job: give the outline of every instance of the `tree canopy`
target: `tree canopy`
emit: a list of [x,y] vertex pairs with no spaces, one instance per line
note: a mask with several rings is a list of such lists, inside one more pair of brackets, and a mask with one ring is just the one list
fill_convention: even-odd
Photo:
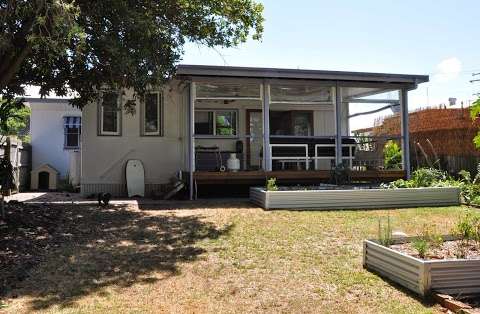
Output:
[[11,101],[0,99],[0,146],[3,142],[5,136],[12,135],[18,135],[27,128],[29,121],[30,112],[31,112],[29,107],[24,106],[21,100]]
[[74,91],[72,104],[81,108],[94,99],[99,87],[118,88],[134,88],[136,95],[140,95],[150,86],[161,84],[175,73],[175,66],[181,60],[184,44],[189,41],[212,47],[231,47],[246,41],[250,37],[260,40],[263,30],[263,6],[252,0],[104,0],[100,1],[84,0],[0,0],[0,93],[4,99],[12,99],[16,95],[25,95],[25,85],[38,85],[43,96],[53,92],[61,97]]

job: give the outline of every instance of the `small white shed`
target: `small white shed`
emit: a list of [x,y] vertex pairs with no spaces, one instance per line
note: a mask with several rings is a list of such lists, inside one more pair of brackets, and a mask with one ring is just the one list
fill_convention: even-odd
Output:
[[56,169],[51,166],[47,164],[44,164],[39,167],[31,171],[31,190],[57,190],[57,185],[59,173]]

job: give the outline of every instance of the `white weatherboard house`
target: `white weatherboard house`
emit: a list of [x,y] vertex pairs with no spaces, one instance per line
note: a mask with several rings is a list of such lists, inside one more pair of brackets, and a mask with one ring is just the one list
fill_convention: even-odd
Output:
[[[132,115],[121,109],[126,101],[133,99],[133,91],[101,91],[98,103],[89,104],[83,110],[81,191],[85,195],[101,192],[109,192],[115,195],[125,195],[125,165],[129,159],[141,160],[145,169],[145,186],[147,195],[157,190],[162,190],[172,176],[181,172],[192,198],[198,186],[205,184],[264,184],[266,178],[275,177],[281,182],[318,181],[328,179],[335,165],[343,164],[350,169],[352,180],[388,180],[409,176],[408,91],[416,88],[418,84],[428,81],[428,76],[412,75],[306,70],[188,65],[179,65],[176,76],[165,86],[151,89],[144,98],[136,100],[136,114]],[[384,169],[383,160],[362,159],[369,153],[361,148],[376,145],[359,145],[367,139],[350,136],[350,103],[361,104],[386,104],[392,108],[399,108],[402,119],[402,133],[390,137],[402,144],[403,161],[401,169],[393,170]],[[385,97],[386,92],[396,97]],[[374,143],[374,137],[367,140]]]
[[[30,127],[32,151],[32,170],[42,169],[42,166],[48,165],[57,171],[60,179],[69,179],[74,185],[80,183],[80,157],[81,135],[81,111],[69,105],[68,99],[25,98],[25,102],[31,108]],[[39,179],[43,182],[32,182],[32,188],[37,189],[52,189],[52,186],[48,184],[47,180]],[[52,182],[57,180],[50,179],[48,181]],[[42,188],[42,184],[47,185]]]

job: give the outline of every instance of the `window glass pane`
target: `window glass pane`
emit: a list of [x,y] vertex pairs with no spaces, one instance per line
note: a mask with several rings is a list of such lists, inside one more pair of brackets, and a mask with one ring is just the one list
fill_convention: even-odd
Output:
[[147,133],[159,133],[159,102],[158,104],[159,98],[157,93],[146,94],[145,105],[145,110],[144,131]]
[[117,111],[108,111],[104,110],[103,113],[103,131],[108,132],[117,132]]
[[299,86],[291,85],[275,85],[270,86],[270,96],[272,102],[278,101],[295,102],[327,102],[331,101],[331,88],[327,87],[318,86],[298,85]]
[[79,140],[80,130],[79,128],[71,127],[66,127],[65,131],[66,133],[66,139],[65,146],[68,147],[79,147]]
[[195,111],[195,134],[200,135],[213,135],[213,112],[211,111]]
[[216,135],[236,135],[236,111],[216,111]]
[[288,111],[270,111],[270,131],[272,135],[304,136],[313,136],[313,127],[312,123],[313,119],[313,111],[306,112]]
[[102,131],[107,132],[113,132],[113,133],[117,132],[118,124],[118,93],[103,93],[102,112],[102,121],[103,119],[102,127]]
[[105,92],[103,95],[103,100],[102,105],[106,110],[111,111],[118,109],[118,93],[114,92]]
[[204,98],[260,98],[260,84],[238,84],[198,83],[196,89],[197,97]]
[[311,121],[312,115],[311,113],[303,112],[297,112],[293,114],[293,135],[298,136],[311,136],[313,132],[312,131],[313,127],[312,129]]

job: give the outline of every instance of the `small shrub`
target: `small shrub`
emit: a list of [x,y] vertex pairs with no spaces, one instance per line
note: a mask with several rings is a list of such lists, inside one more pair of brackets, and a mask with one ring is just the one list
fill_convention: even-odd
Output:
[[468,213],[465,215],[458,221],[453,230],[453,234],[454,234],[459,237],[461,241],[467,244],[469,240],[474,238],[475,227],[474,226],[474,221],[472,217],[471,213]]
[[59,180],[58,185],[58,190],[64,192],[74,193],[75,191],[75,187],[71,184],[70,179],[68,174],[65,178],[66,179]]
[[330,180],[333,184],[340,185],[350,184],[351,182],[351,177],[350,170],[348,166],[345,162],[344,162],[336,166],[335,167],[331,174]]
[[480,195],[476,196],[472,199],[471,199],[469,203],[477,205],[480,205]]
[[393,238],[391,225],[390,221],[390,217],[388,215],[387,219],[387,223],[385,228],[382,227],[382,223],[381,218],[379,218],[378,223],[378,235],[379,243],[384,246],[388,247],[392,245],[393,243]]
[[437,249],[441,248],[442,244],[443,244],[444,240],[443,236],[437,233],[431,228],[427,227],[429,226],[424,226],[424,229],[422,233],[422,238],[426,240],[428,244],[428,246],[432,248],[433,249]]
[[424,259],[429,249],[429,242],[423,237],[418,237],[412,241],[412,245],[413,247],[417,252],[420,258]]
[[444,181],[447,180],[447,174],[440,170],[432,168],[421,168],[413,171],[411,182],[412,180],[415,187],[429,187],[440,181]]
[[471,241],[474,241],[477,249],[480,249],[480,216],[472,214],[472,212],[467,212],[457,223],[451,232],[460,239],[456,249],[455,254],[458,258],[465,258],[468,246]]
[[399,146],[395,141],[389,140],[385,145],[383,150],[384,158],[384,164],[386,169],[400,169],[402,164],[402,152]]
[[440,170],[432,168],[421,168],[414,171],[410,180],[406,180],[400,179],[392,182],[382,186],[385,188],[416,188],[421,187],[444,186],[452,186],[455,182],[449,179],[446,173]]
[[460,170],[458,174],[461,182],[467,183],[471,183],[471,176],[470,172],[465,170]]
[[267,191],[277,191],[278,189],[278,187],[276,183],[276,178],[271,178],[267,180]]
[[440,249],[444,242],[444,239],[442,235],[436,234],[432,234],[428,239],[430,246],[435,249]]
[[460,182],[459,186],[461,190],[461,196],[464,201],[468,204],[480,204],[480,185],[478,184],[472,183]]

